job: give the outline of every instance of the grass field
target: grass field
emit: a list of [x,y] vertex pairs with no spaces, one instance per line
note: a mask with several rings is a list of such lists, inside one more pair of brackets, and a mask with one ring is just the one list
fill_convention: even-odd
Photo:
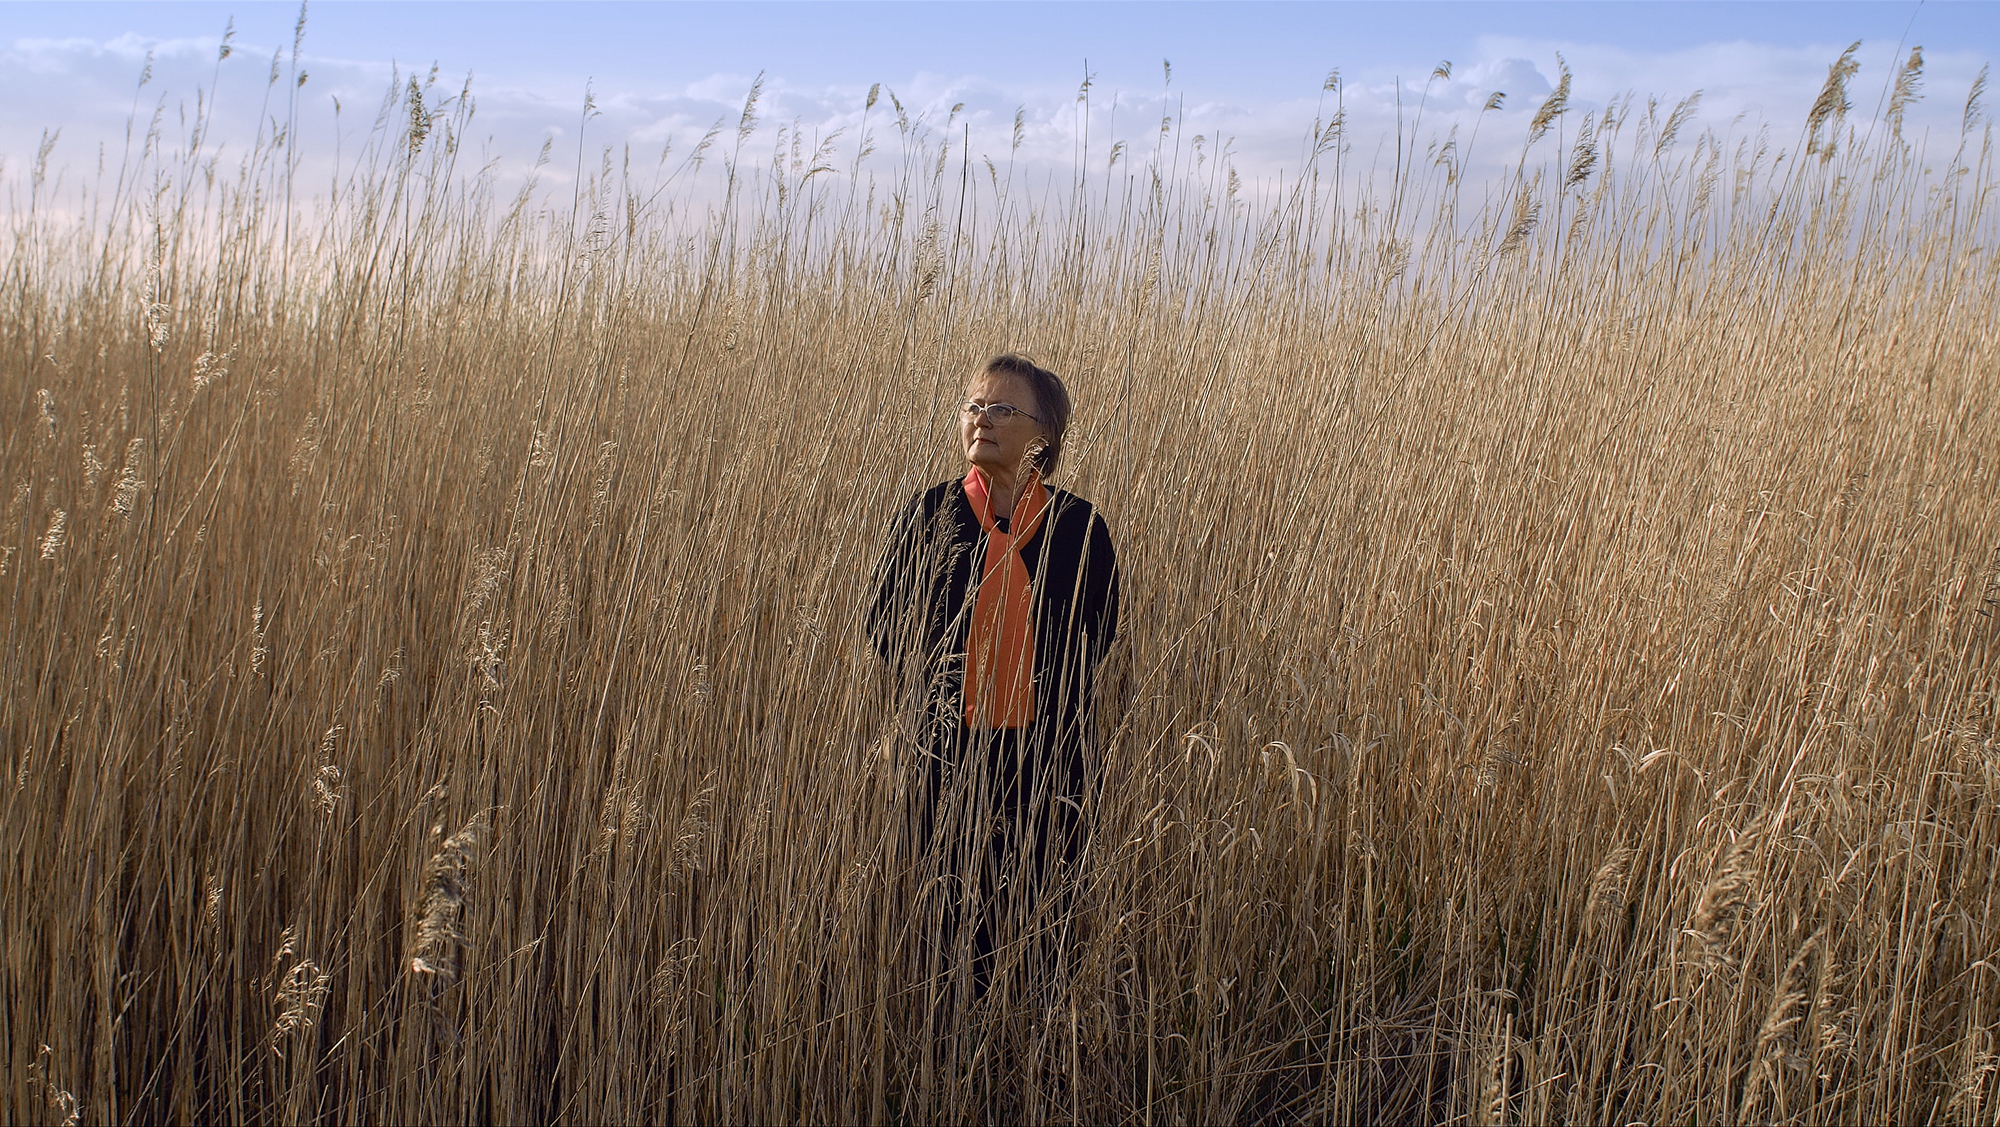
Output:
[[[220,165],[168,134],[96,183],[56,190],[51,171],[9,213],[0,291],[0,673],[4,1118],[11,1122],[895,1121],[2000,1122],[2000,622],[2000,266],[1991,129],[1972,96],[1961,137],[1903,136],[1911,69],[1876,120],[1849,113],[1839,65],[1804,137],[1695,134],[1685,108],[1624,99],[1593,115],[1550,100],[1530,136],[1478,138],[1521,153],[1516,179],[1462,180],[1457,142],[1417,136],[1372,181],[1329,106],[1307,177],[1242,187],[1213,140],[1169,128],[1052,184],[968,153],[885,97],[835,146],[743,128],[641,175],[584,142],[575,193],[500,195],[469,153],[471,102],[417,82],[392,90],[370,142],[330,185],[295,184],[291,151],[270,142]],[[886,522],[914,489],[955,473],[952,403],[976,362],[1017,348],[1066,376],[1080,407],[1060,483],[1098,503],[1120,544],[1126,624],[1101,706],[1103,792],[1072,977],[1030,990],[1016,960],[980,1004],[917,971],[933,905],[912,882],[894,710],[859,625]]]

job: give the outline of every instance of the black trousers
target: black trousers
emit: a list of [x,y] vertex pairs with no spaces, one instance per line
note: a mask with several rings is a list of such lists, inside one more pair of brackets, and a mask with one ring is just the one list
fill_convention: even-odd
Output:
[[927,894],[923,902],[926,920],[935,920],[931,973],[946,973],[968,956],[972,995],[978,999],[990,990],[1000,952],[1017,943],[1026,981],[1045,982],[1066,962],[1078,865],[1089,833],[1083,810],[1089,788],[1081,747],[1054,746],[1042,728],[975,730],[961,725],[938,734],[928,755],[915,813],[917,854]]

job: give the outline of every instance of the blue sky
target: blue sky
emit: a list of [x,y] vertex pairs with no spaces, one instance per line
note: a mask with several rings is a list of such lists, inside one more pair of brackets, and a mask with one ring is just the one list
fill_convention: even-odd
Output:
[[[1766,126],[1788,143],[1839,51],[1860,38],[1863,68],[1852,89],[1858,115],[1871,113],[1900,44],[1925,47],[1926,97],[1911,121],[1956,140],[1965,94],[1980,66],[2000,53],[2000,4],[1949,0],[1920,3],[864,3],[387,3],[323,0],[310,7],[303,47],[301,146],[323,159],[336,131],[350,138],[369,124],[395,69],[440,70],[440,86],[454,90],[471,73],[489,154],[524,167],[547,137],[571,145],[587,80],[603,113],[590,124],[588,142],[655,151],[671,138],[684,149],[720,117],[733,122],[753,77],[764,74],[766,134],[793,123],[809,137],[855,136],[866,91],[878,81],[935,127],[960,103],[976,150],[1005,157],[1017,109],[1028,123],[1021,159],[1060,165],[1076,150],[1078,83],[1092,73],[1092,145],[1113,136],[1146,146],[1163,112],[1177,115],[1185,130],[1230,136],[1246,177],[1272,177],[1295,165],[1329,70],[1342,72],[1357,151],[1421,99],[1433,67],[1450,59],[1450,81],[1430,81],[1425,132],[1470,125],[1493,90],[1509,95],[1487,159],[1499,161],[1556,76],[1558,53],[1575,72],[1574,102],[1584,112],[1626,92],[1672,102],[1701,89],[1700,123],[1720,132]],[[62,129],[51,163],[94,169],[100,142],[115,160],[132,108],[162,109],[169,129],[200,91],[219,85],[222,109],[214,142],[241,150],[260,119],[272,51],[289,54],[296,4],[236,3],[0,3],[0,152],[10,179],[29,163],[44,129]],[[216,67],[223,27],[234,18],[235,54]],[[134,94],[150,50],[154,79]],[[1163,92],[1162,59],[1172,61],[1172,90]]]

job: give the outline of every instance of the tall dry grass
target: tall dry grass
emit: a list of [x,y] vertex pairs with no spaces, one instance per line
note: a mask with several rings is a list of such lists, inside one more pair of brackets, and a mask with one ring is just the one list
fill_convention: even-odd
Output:
[[[4,998],[0,1028],[9,1121],[882,1121],[1997,1122],[2000,774],[1995,237],[1990,131],[1969,107],[1963,138],[1904,138],[1900,113],[1851,121],[1838,65],[1808,138],[1688,138],[1688,112],[1625,99],[1597,114],[1544,106],[1510,184],[1463,184],[1456,145],[1409,137],[1388,194],[1367,191],[1337,117],[1313,135],[1310,174],[1261,194],[1242,188],[1213,143],[1170,131],[1054,187],[987,165],[885,98],[847,148],[758,141],[753,112],[669,180],[581,152],[575,200],[503,199],[470,152],[471,102],[416,82],[392,90],[366,146],[324,190],[297,185],[291,152],[268,141],[229,167],[187,138],[155,137],[113,182],[55,201],[46,176],[9,218],[0,332],[4,372]],[[1103,708],[1103,791],[1072,973],[1039,987],[1012,947],[987,999],[918,971],[937,905],[912,879],[888,698],[857,623],[886,521],[913,489],[953,472],[950,405],[971,364],[1013,346],[1067,375],[1081,405],[1064,483],[1101,505],[1121,546],[1127,623]]]

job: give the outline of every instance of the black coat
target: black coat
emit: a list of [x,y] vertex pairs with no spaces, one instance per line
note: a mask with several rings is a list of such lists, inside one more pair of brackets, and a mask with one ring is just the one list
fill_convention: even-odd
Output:
[[[975,578],[983,572],[984,533],[958,479],[920,492],[898,515],[877,568],[877,591],[867,628],[878,654],[887,662],[906,703],[922,702],[934,751],[952,759],[965,740],[963,676]],[[1118,629],[1119,581],[1114,549],[1105,523],[1088,502],[1065,491],[1051,488],[1047,511],[1037,531],[1021,548],[1033,598],[1035,721],[1020,735],[1027,754],[1049,757],[1080,772],[1083,751],[1091,743],[1096,672]]]

